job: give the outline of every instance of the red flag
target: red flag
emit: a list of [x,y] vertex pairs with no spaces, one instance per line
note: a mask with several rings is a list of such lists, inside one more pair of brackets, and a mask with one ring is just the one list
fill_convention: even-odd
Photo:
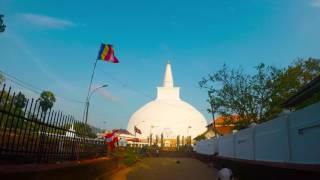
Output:
[[107,133],[104,137],[106,138],[108,145],[111,151],[114,151],[115,147],[115,143],[119,142],[118,141],[118,136],[117,138],[116,133],[118,132],[117,130],[110,133]]
[[135,125],[134,128],[135,133],[142,134],[141,130],[137,127]]

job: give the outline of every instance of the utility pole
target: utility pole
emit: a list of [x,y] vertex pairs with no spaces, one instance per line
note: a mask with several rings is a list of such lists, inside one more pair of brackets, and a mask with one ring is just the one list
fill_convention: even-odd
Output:
[[150,147],[152,144],[152,129],[156,127],[159,127],[157,126],[151,125],[150,128]]
[[106,125],[107,121],[103,121],[104,126],[105,130],[104,128],[104,134],[106,132],[107,128],[106,129],[107,126]]
[[[193,126],[188,126],[187,133],[187,139],[188,139],[187,143],[190,143],[190,146],[192,143],[191,140],[192,142],[191,135],[189,137],[189,131],[192,127]],[[190,142],[189,141],[190,138]]]
[[213,104],[214,103],[212,97],[212,91],[208,91],[209,102],[210,104],[212,117],[213,119],[214,132],[215,138],[217,135],[216,129],[215,118],[215,112]]

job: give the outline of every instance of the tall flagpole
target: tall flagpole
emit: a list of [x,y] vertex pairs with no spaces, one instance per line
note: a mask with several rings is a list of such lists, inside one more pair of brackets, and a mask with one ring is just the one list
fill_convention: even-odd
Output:
[[[119,62],[117,58],[114,55],[114,51],[112,47],[112,45],[108,44],[107,45],[102,43],[100,49],[98,56],[94,64],[94,65],[91,77],[90,82],[88,89],[88,91],[86,99],[86,103],[83,117],[83,121],[87,124],[88,118],[89,105],[90,93],[93,80],[96,67],[98,60],[98,59],[102,59],[108,61],[110,61],[114,63],[118,63]],[[106,48],[107,46],[107,50]],[[103,54],[104,53],[106,54]]]
[[97,58],[94,64],[94,66],[91,77],[90,82],[88,89],[88,91],[86,99],[86,103],[85,107],[84,114],[83,118],[85,122],[86,125],[87,123],[88,117],[89,101],[89,96],[92,84],[95,71],[98,60],[98,58]]

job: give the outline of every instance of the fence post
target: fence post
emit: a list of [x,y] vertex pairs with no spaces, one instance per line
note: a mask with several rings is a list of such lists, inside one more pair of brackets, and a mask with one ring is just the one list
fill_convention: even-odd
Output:
[[287,150],[285,162],[290,162],[291,160],[291,145],[290,132],[290,128],[289,130],[290,124],[289,115],[286,115],[285,118],[286,125],[285,129],[286,133],[286,141],[287,143],[286,148],[287,146],[286,152]]
[[[7,113],[7,117],[5,119],[6,119],[4,123],[4,126],[2,127],[2,122],[1,124],[1,128],[4,128],[4,130],[2,136],[1,148],[1,152],[0,155],[4,152],[2,151],[6,148],[4,148],[6,136],[7,126],[6,128],[8,120],[10,116],[13,103],[13,100],[15,96],[15,93],[13,93],[13,98],[11,99],[9,107],[9,111]],[[5,106],[5,108],[8,100],[8,96],[9,98],[11,88],[10,88],[6,98]],[[3,115],[6,111],[5,109],[4,107],[4,111]],[[2,115],[1,122],[4,118],[3,117]],[[10,137],[10,134],[9,135]]]
[[253,160],[256,160],[256,154],[255,156],[256,152],[255,154],[256,150],[256,145],[255,141],[256,143],[255,139],[256,131],[256,126],[251,127],[253,128],[252,133],[252,139],[253,153]]

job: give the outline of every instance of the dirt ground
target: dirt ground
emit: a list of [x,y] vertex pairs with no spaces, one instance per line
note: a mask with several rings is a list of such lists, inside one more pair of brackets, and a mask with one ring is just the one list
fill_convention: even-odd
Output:
[[[198,160],[191,158],[176,158],[172,157],[168,158],[161,157],[159,158],[146,158],[132,167],[123,169],[113,175],[110,179],[117,180],[176,180],[180,179],[187,180],[212,180],[216,179],[217,175],[217,170],[205,164]],[[102,176],[98,179],[108,179],[111,177],[104,177]]]

